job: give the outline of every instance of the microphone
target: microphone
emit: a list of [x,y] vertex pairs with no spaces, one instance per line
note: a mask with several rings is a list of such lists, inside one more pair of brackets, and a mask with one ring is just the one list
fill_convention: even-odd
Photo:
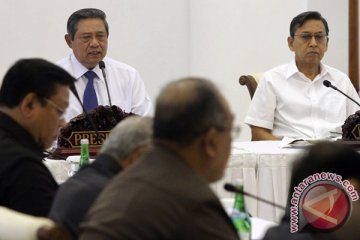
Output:
[[225,183],[224,185],[224,189],[227,191],[235,193],[239,193],[245,195],[249,197],[268,204],[283,210],[287,210],[286,209],[285,207],[275,203],[262,198],[256,196],[246,192],[233,185],[229,183]]
[[103,76],[105,81],[107,93],[108,95],[109,105],[112,106],[111,99],[110,97],[108,85],[105,71],[105,65],[104,61],[101,60],[99,63],[99,66],[102,71]]
[[95,131],[97,140],[101,140],[100,139],[99,133],[95,124],[92,118],[88,115],[82,102],[77,91],[74,83],[70,84],[70,89],[72,93],[73,93],[80,104],[84,114],[85,114],[86,118],[89,122],[94,131]]
[[360,106],[360,104],[352,98],[343,92],[333,85],[332,85],[330,81],[326,80],[323,81],[324,86],[329,87],[339,92],[349,99],[355,103],[359,106]]

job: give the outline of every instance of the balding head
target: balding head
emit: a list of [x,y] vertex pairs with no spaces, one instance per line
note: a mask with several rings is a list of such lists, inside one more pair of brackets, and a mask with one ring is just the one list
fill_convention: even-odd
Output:
[[161,140],[169,140],[181,145],[191,144],[194,139],[209,128],[214,127],[223,128],[228,114],[228,107],[226,102],[213,83],[207,80],[200,78],[185,78],[170,83],[163,89],[158,97],[156,104],[154,122],[154,138]]
[[199,78],[186,78],[172,82],[165,87],[160,94],[156,102],[154,122],[154,139],[164,145],[170,148],[174,151],[186,161],[192,169],[209,182],[216,181],[222,177],[230,153],[231,143],[231,134],[233,118],[227,102],[217,89],[214,84],[207,80]]

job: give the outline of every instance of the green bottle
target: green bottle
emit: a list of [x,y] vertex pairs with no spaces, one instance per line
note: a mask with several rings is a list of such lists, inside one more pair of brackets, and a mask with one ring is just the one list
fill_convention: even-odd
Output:
[[81,139],[80,143],[81,145],[80,164],[79,162],[80,167],[82,167],[88,164],[89,164],[89,140],[87,139]]
[[[233,209],[231,215],[230,214],[233,223],[236,229],[241,240],[250,240],[251,238],[251,222],[250,217],[246,208],[245,203],[244,195],[241,193],[236,193],[235,198]],[[243,181],[241,180],[237,180],[235,186],[239,189],[243,191]]]

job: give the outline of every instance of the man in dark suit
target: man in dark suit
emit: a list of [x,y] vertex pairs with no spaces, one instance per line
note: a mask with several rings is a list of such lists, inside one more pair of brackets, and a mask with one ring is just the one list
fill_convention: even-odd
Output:
[[58,134],[59,129],[64,123],[63,114],[68,105],[69,91],[69,86],[74,83],[75,79],[63,69],[51,63],[41,59],[24,59],[15,63],[5,75],[0,91],[0,198],[0,205],[28,214],[40,216],[47,216],[56,191],[58,186],[50,172],[42,162],[43,158],[43,151],[51,146]]
[[237,233],[231,221],[217,197],[207,185],[221,178],[223,174],[230,152],[231,147],[233,116],[230,111],[228,103],[213,84],[207,80],[196,78],[187,78],[172,82],[164,88],[157,99],[153,130],[154,146],[140,159],[120,175],[116,176],[104,190],[88,213],[86,220],[80,227],[80,239],[169,239],[208,239],[238,239]]

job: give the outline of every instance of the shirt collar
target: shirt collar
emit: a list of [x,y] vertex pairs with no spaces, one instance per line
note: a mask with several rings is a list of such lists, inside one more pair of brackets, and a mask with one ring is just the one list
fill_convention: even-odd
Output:
[[[288,66],[286,74],[286,78],[288,79],[294,75],[295,74],[299,73],[299,71],[297,67],[295,59],[288,65]],[[321,78],[327,74],[329,74],[329,72],[326,65],[324,65],[321,61],[320,63],[320,73],[319,78]]]
[[96,160],[90,165],[93,165],[93,167],[101,171],[109,176],[115,175],[116,174],[122,170],[122,168],[121,166],[115,159],[108,155],[103,153],[101,153],[97,155]]
[[286,78],[288,79],[295,74],[299,72],[299,71],[296,65],[295,58],[288,66],[288,68],[286,74]]
[[[70,58],[71,63],[73,67],[73,76],[77,79],[78,79],[84,75],[90,69],[88,69],[79,62],[75,56],[74,53],[71,53]],[[103,77],[102,72],[98,65],[95,68],[91,69],[91,70],[95,72],[98,78],[96,79],[100,79],[102,81],[104,81]]]

